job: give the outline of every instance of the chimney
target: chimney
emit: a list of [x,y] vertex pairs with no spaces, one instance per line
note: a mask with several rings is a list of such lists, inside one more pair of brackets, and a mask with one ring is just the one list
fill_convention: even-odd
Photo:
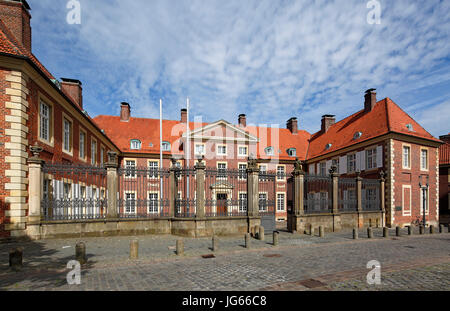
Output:
[[370,89],[365,92],[365,112],[371,112],[374,107],[377,101],[376,96],[376,89]]
[[130,118],[130,105],[128,103],[124,102],[122,102],[121,105],[121,111],[120,118],[121,122],[129,122]]
[[30,8],[26,0],[0,0],[0,18],[9,30],[14,36],[17,41],[24,46],[24,48],[31,52],[31,26],[30,24],[31,16],[29,12]]
[[244,114],[240,114],[239,116],[238,123],[240,127],[246,127],[246,115]]
[[328,132],[329,128],[333,125],[334,125],[336,121],[334,115],[326,115],[322,116],[322,124],[321,129],[322,133],[324,133]]
[[187,109],[181,109],[181,123],[187,123]]
[[287,121],[287,129],[289,129],[290,130],[292,134],[298,134],[298,120],[295,116]]
[[67,95],[72,98],[82,111],[83,109],[82,87],[82,83],[78,80],[63,78],[61,78],[62,82],[61,83],[61,90]]

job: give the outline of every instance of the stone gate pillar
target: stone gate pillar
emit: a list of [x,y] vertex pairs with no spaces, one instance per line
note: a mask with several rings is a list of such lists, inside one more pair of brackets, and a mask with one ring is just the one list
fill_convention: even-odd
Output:
[[254,217],[259,215],[259,175],[260,169],[258,168],[256,160],[250,158],[248,162],[247,177],[247,196],[248,202],[247,206],[248,210],[248,216]]
[[363,179],[360,177],[360,173],[358,171],[356,181],[356,192],[357,204],[358,224],[358,228],[360,228],[364,227],[364,218],[362,212],[363,211],[362,204],[362,183]]
[[41,217],[41,202],[43,197],[42,188],[43,185],[42,168],[44,161],[38,157],[40,153],[44,149],[36,145],[30,147],[30,151],[34,154],[32,157],[28,159],[29,175],[29,188],[28,207],[29,207],[26,231],[29,238],[34,239],[40,239],[41,237],[40,231]]
[[117,169],[118,171],[118,162],[117,153],[110,151],[108,154],[108,160],[105,166],[107,170],[107,213],[106,217],[109,219],[117,219],[119,216],[117,197],[117,194],[119,190],[118,174]]
[[339,189],[339,174],[335,171],[337,171],[337,167],[336,166],[332,166],[330,170],[330,172],[332,180],[332,203],[333,225],[333,232],[340,231],[341,229],[341,216],[339,213],[338,205]]
[[385,205],[386,201],[385,194],[385,175],[384,171],[381,171],[380,174],[380,196],[381,214],[382,212],[381,219],[381,226],[384,227],[386,226],[386,210]]
[[288,216],[288,230],[291,232],[299,231],[299,226],[298,222],[300,221],[300,217],[304,216],[304,187],[305,173],[303,169],[302,163],[297,159],[294,165],[294,169],[293,173],[294,184],[292,196],[293,200],[293,210]]
[[169,171],[169,217],[173,217],[177,215],[176,210],[176,202],[178,195],[178,183],[177,174],[179,170],[180,169],[176,167],[176,163],[177,163],[176,159],[171,159],[172,166],[171,167]]
[[199,218],[204,218],[206,214],[205,213],[205,173],[206,167],[204,163],[202,162],[203,158],[203,157],[198,159],[198,163],[195,165],[196,177],[196,212],[196,217]]

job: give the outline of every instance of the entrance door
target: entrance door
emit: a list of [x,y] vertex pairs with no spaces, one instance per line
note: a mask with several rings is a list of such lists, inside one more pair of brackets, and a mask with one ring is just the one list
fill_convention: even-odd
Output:
[[227,215],[227,194],[217,194],[217,214],[218,216],[225,215],[223,216]]

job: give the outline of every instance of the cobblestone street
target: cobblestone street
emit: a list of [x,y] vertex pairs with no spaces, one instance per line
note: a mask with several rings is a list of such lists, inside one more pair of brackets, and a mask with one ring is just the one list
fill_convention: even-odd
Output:
[[[40,241],[21,244],[24,249],[24,266],[21,272],[11,272],[8,266],[8,251],[18,244],[0,244],[0,290],[47,290],[91,291],[95,290],[196,291],[218,291],[301,290],[450,290],[450,233],[407,236],[405,231],[397,238],[392,230],[390,238],[382,238],[382,229],[374,229],[374,239],[368,239],[365,231],[361,231],[359,240],[352,240],[352,232],[328,234],[323,238],[280,232],[280,246],[273,247],[271,236],[266,236],[266,241],[251,240],[252,250],[245,249],[243,238],[219,238],[219,251],[214,252],[215,258],[204,259],[201,255],[212,254],[210,239],[185,239],[185,256],[175,256],[176,236],[153,236],[139,237],[139,261],[129,261],[129,244],[133,237],[90,238]],[[67,285],[67,262],[74,259],[75,245],[79,240],[85,242],[87,247],[88,263],[82,267],[81,285]],[[366,276],[369,271],[366,266],[371,259],[381,262],[382,285],[367,285]]]

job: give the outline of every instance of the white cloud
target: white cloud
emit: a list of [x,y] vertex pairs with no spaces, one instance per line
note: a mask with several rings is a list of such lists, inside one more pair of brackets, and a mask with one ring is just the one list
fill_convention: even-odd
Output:
[[[381,25],[369,25],[366,21],[366,1],[359,0],[321,1],[175,1],[108,1],[104,0],[82,1],[82,26],[77,32],[68,26],[51,29],[45,26],[61,19],[57,14],[42,16],[47,7],[54,11],[54,0],[31,1],[33,14],[37,12],[41,31],[67,34],[76,47],[65,46],[64,50],[78,48],[78,66],[83,66],[83,61],[89,64],[81,71],[87,78],[85,89],[94,111],[106,113],[118,112],[119,102],[125,100],[131,103],[134,115],[158,117],[158,96],[164,96],[168,118],[177,118],[187,95],[192,99],[194,114],[202,114],[207,122],[223,118],[236,123],[238,114],[246,113],[250,122],[283,123],[291,116],[299,116],[302,127],[312,132],[319,129],[321,114],[332,113],[341,118],[362,108],[364,91],[371,87],[379,88],[379,98],[388,96],[400,103],[407,92],[419,86],[431,89],[438,83],[449,81],[448,70],[437,70],[444,65],[449,69],[448,58],[450,49],[449,26],[450,6],[448,1],[433,0],[412,2],[407,0],[383,1]],[[446,122],[438,122],[429,129],[434,135],[445,130]],[[63,55],[56,54],[55,67],[62,68],[67,64]],[[419,123],[428,122],[428,113],[416,113]],[[48,44],[58,48],[57,35],[45,38],[52,40]],[[433,102],[434,109],[442,104]]]

